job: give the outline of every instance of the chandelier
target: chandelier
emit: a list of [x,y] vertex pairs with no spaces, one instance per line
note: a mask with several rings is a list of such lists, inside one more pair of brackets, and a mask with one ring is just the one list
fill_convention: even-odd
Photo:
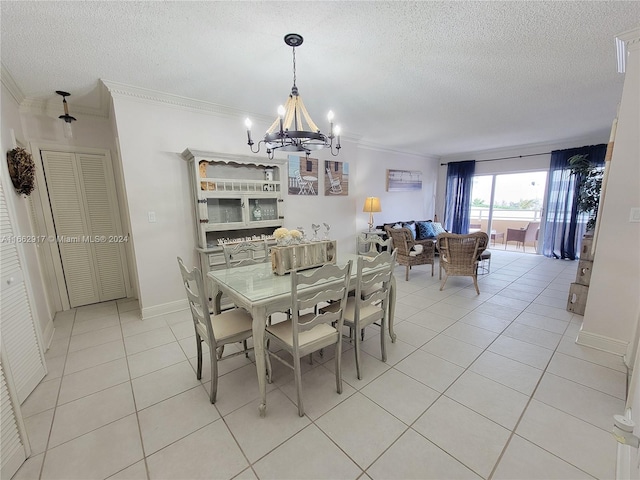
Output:
[[[276,150],[291,152],[304,152],[308,156],[312,150],[316,150],[324,148],[329,148],[332,155],[337,156],[341,147],[340,142],[340,127],[333,125],[333,112],[329,110],[327,118],[330,124],[329,135],[322,134],[314,122],[305,107],[296,85],[296,66],[295,49],[303,43],[302,35],[292,33],[285,35],[284,40],[287,45],[292,47],[293,65],[293,86],[290,94],[284,106],[280,105],[278,109],[278,116],[267,131],[263,140],[259,141],[255,151],[251,133],[251,120],[247,118],[245,122],[247,129],[248,144],[253,153],[259,153],[261,144],[265,144],[268,156],[271,160]],[[336,138],[335,148],[333,143]]]

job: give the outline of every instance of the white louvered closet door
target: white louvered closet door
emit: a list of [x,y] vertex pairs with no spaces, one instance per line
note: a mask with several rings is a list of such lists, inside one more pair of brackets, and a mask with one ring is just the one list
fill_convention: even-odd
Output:
[[2,447],[0,478],[6,479],[10,479],[15,473],[26,459],[29,452],[22,440],[21,436],[18,429],[17,418],[20,415],[19,410],[19,406],[15,406],[10,396],[2,363],[0,361],[0,406],[2,413],[1,423],[0,440]]
[[45,375],[46,369],[42,351],[36,329],[17,247],[12,241],[14,233],[3,190],[0,183],[0,228],[3,241],[0,244],[0,266],[1,278],[0,327],[2,334],[2,349],[8,364],[3,367],[10,369],[16,390],[17,399],[21,404]]
[[[118,236],[120,230],[113,176],[107,159],[104,155],[76,154],[61,152],[42,151],[42,156],[46,181],[54,222],[70,304],[73,307],[125,297],[126,293],[123,265],[123,244],[108,240]],[[96,241],[103,236],[107,241]]]

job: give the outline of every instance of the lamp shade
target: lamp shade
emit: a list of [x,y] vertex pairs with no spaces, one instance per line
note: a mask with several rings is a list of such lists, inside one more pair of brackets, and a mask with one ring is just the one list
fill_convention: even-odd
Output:
[[381,212],[381,208],[380,199],[377,197],[367,197],[364,204],[363,211],[364,212],[370,213]]

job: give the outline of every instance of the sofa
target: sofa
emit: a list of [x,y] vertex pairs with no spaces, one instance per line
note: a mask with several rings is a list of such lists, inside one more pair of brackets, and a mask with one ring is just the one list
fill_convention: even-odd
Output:
[[388,229],[393,228],[408,228],[411,232],[415,243],[430,248],[435,241],[438,234],[445,232],[442,226],[439,222],[433,222],[430,220],[419,221],[411,220],[409,221],[400,221],[389,223],[385,223],[376,227],[376,230],[382,230],[386,232],[388,237],[391,238],[388,232]]

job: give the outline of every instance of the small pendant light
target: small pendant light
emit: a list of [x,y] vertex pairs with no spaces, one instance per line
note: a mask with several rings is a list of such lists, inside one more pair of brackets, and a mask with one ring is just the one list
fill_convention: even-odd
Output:
[[64,134],[65,138],[69,139],[73,138],[73,133],[71,123],[77,119],[69,114],[68,105],[66,99],[67,96],[70,96],[70,93],[63,91],[56,91],[57,94],[62,96],[63,98],[64,115],[60,115],[59,118],[64,120],[65,123],[64,128]]

